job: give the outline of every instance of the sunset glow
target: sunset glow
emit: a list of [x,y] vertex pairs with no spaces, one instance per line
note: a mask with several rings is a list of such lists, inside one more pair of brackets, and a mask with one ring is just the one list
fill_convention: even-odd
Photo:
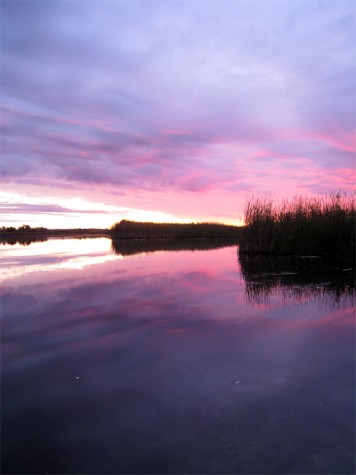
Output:
[[27,224],[52,228],[105,228],[122,219],[173,222],[210,221],[242,225],[245,199],[252,194],[270,194],[278,199],[296,194],[317,195],[337,190],[352,192],[355,186],[355,47],[356,41],[355,2],[346,0],[253,0],[230,1],[226,0],[56,1],[1,1],[1,133],[1,225],[12,226]]

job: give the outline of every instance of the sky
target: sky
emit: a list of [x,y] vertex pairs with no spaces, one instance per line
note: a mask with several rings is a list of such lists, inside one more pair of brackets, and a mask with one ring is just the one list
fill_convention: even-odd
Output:
[[175,222],[210,221],[241,225],[246,201],[251,195],[270,194],[277,200],[296,195],[317,195],[339,190],[351,192],[355,189],[355,146],[356,112],[355,88],[356,2],[346,0],[47,0],[1,0],[1,158],[0,225],[62,227],[107,227],[122,219]]

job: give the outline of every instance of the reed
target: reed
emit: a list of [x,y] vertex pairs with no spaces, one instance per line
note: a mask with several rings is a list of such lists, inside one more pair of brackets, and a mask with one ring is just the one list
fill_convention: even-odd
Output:
[[338,191],[326,196],[316,197],[297,196],[291,200],[285,200],[279,203],[274,203],[271,197],[254,197],[247,201],[245,209],[245,226],[242,230],[239,249],[239,253],[255,253],[283,255],[322,255],[355,256],[356,201],[355,193],[351,196]]

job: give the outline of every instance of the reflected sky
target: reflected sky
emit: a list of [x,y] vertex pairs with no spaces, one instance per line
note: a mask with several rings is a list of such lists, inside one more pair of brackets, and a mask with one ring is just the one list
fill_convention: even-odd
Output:
[[31,242],[29,246],[18,243],[11,245],[5,245],[0,248],[1,261],[3,265],[3,271],[0,281],[19,276],[29,273],[55,271],[61,269],[75,269],[80,270],[88,266],[114,260],[114,257],[108,252],[110,248],[110,241],[106,238],[88,239],[49,239],[43,242]]
[[[4,247],[9,276],[2,282],[2,436],[4,473],[269,473],[273,474],[292,473],[353,473],[354,466],[354,312],[351,304],[328,309],[310,294],[301,304],[275,300],[275,304],[252,303],[246,297],[246,286],[234,247],[197,251],[167,251],[123,257],[112,253],[109,239],[52,240],[24,248]],[[85,256],[92,265],[71,268],[67,264]],[[20,275],[10,271],[18,268],[29,269]],[[58,258],[56,264],[40,260]]]

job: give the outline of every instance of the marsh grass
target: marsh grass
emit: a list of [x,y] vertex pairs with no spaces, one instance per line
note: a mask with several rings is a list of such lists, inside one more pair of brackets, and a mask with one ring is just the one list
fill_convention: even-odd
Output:
[[335,192],[323,197],[313,197],[297,196],[291,200],[285,200],[279,203],[274,203],[271,197],[254,197],[248,200],[245,209],[245,226],[242,230],[239,253],[254,253],[284,255],[331,255],[355,257],[356,198],[355,194],[350,196],[340,192]]

